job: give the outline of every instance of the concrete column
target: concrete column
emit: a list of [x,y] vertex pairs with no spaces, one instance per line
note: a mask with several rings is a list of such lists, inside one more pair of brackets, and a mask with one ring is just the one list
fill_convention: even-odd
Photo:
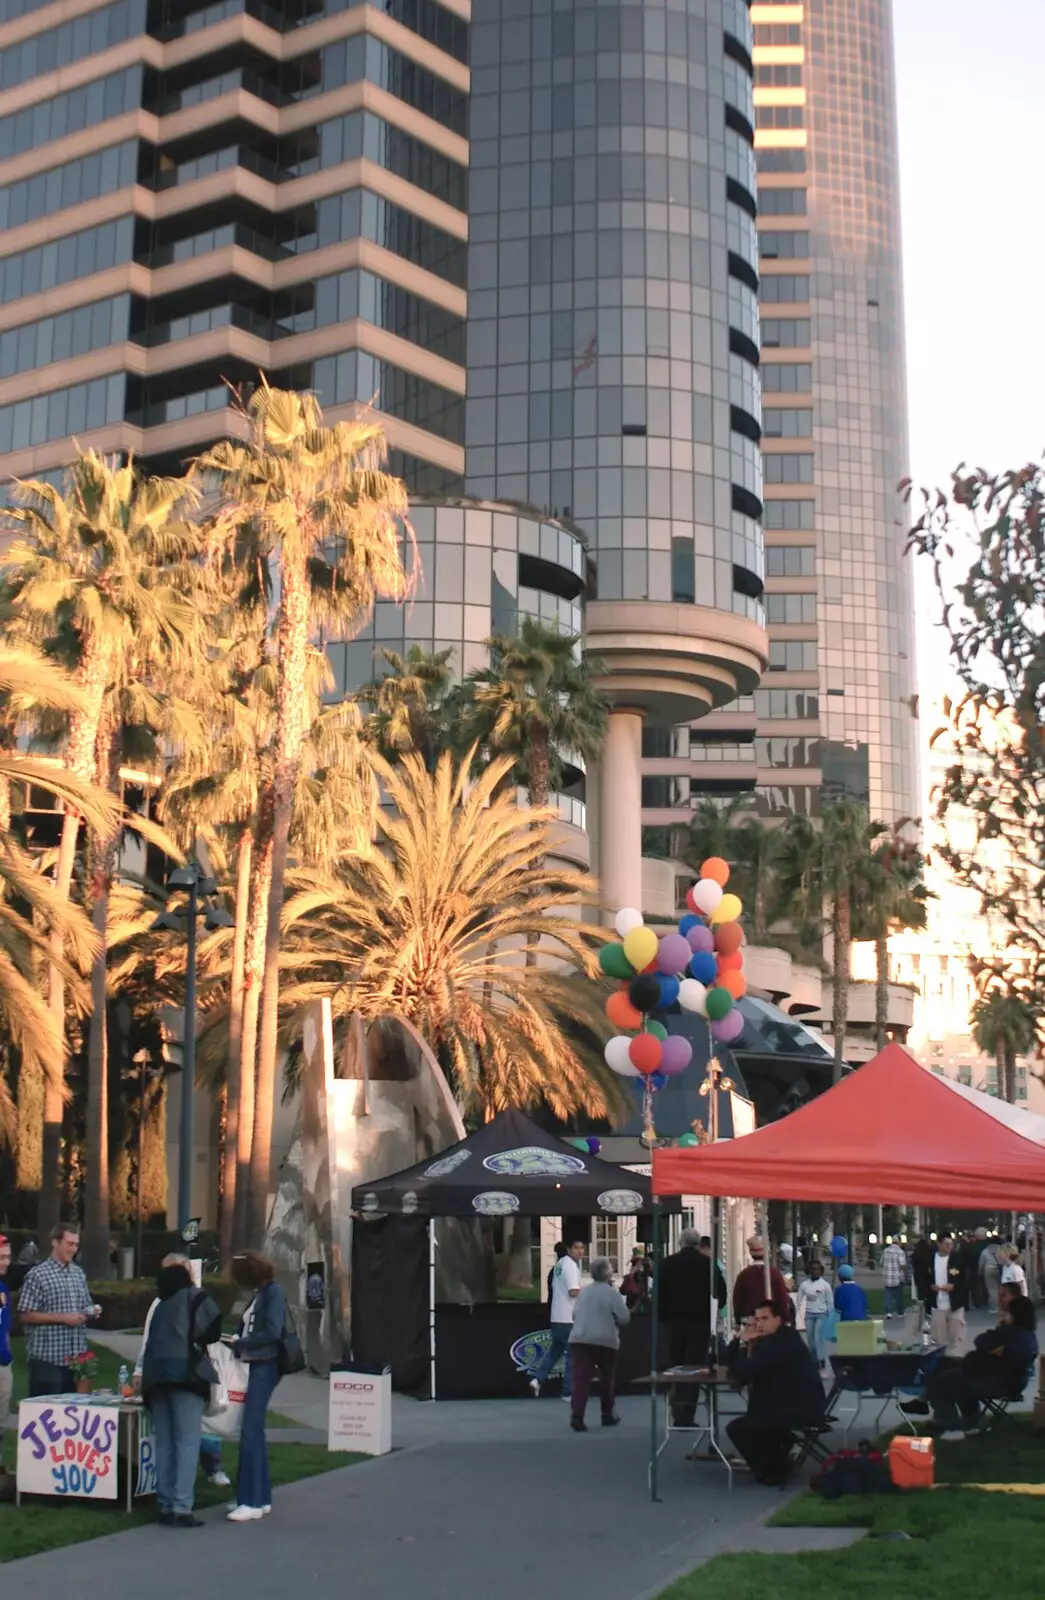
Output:
[[605,920],[612,921],[615,912],[625,906],[643,909],[641,850],[641,755],[643,718],[641,712],[626,707],[610,711],[608,730],[599,764],[598,787],[598,855],[601,896],[606,907]]

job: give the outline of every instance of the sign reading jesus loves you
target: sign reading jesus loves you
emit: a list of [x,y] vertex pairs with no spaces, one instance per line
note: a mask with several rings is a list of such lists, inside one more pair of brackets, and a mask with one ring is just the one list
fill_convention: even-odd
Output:
[[17,1476],[20,1492],[97,1499],[116,1499],[119,1414],[117,1406],[79,1404],[52,1398],[20,1401],[18,1416]]

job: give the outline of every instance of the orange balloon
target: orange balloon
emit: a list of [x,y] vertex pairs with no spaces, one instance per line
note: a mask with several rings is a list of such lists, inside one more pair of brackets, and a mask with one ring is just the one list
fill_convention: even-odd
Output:
[[719,987],[725,988],[735,1001],[742,997],[747,991],[746,979],[740,970],[728,970],[724,972],[720,972],[718,980]]
[[740,949],[732,952],[717,955],[717,970],[719,974],[742,970],[743,964],[743,954]]
[[729,864],[722,858],[713,856],[706,859],[702,864],[700,870],[700,878],[709,879],[724,887],[730,876]]
[[743,932],[739,923],[735,922],[718,924],[714,929],[713,934],[715,951],[723,955],[729,955],[739,950],[743,942]]
[[631,1003],[626,991],[617,991],[607,998],[605,1009],[609,1021],[618,1029],[624,1031],[636,1031],[642,1026],[642,1015]]

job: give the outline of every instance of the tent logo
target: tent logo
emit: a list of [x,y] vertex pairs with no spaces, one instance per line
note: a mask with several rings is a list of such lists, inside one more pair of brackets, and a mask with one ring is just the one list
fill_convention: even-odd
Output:
[[473,1209],[479,1214],[487,1216],[503,1216],[513,1214],[519,1210],[520,1201],[518,1196],[504,1191],[484,1191],[474,1196],[472,1200]]
[[417,1213],[419,1204],[418,1197],[415,1191],[408,1191],[403,1195],[401,1208],[404,1215],[412,1215]]
[[460,1149],[453,1153],[437,1160],[425,1169],[424,1177],[429,1178],[438,1178],[448,1176],[460,1166],[470,1159],[471,1152],[466,1149]]
[[499,1175],[518,1177],[544,1176],[557,1177],[570,1177],[587,1172],[583,1159],[537,1146],[528,1146],[492,1154],[484,1159],[483,1166],[488,1170]]
[[[532,1372],[544,1357],[551,1343],[551,1331],[548,1327],[523,1335],[510,1346],[510,1357],[519,1372]],[[564,1368],[564,1356],[560,1356],[548,1376],[562,1376]]]
[[635,1191],[624,1189],[602,1191],[598,1197],[598,1205],[603,1211],[616,1214],[632,1214],[641,1210],[643,1203],[643,1196]]

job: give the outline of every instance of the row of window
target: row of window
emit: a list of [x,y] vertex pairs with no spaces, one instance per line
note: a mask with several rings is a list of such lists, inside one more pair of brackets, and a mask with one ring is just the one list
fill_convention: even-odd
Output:
[[755,129],[772,128],[782,129],[791,128],[802,128],[804,124],[804,107],[800,106],[756,106],[755,111]]
[[425,115],[463,136],[467,133],[468,117],[467,95],[372,35],[365,33],[329,44],[317,53],[294,58],[281,67],[279,77],[283,92],[295,100],[326,92],[363,79],[383,89]]
[[142,66],[135,65],[0,118],[0,160],[9,158],[138,108],[141,104]]
[[758,717],[765,720],[816,719],[819,715],[819,697],[816,691],[801,689],[759,689],[754,694],[755,710]]
[[136,181],[138,166],[138,143],[130,140],[0,188],[0,231],[13,228],[44,215],[51,215],[69,207],[96,199],[100,195],[131,185]]
[[802,63],[789,63],[787,64],[758,64],[755,68],[755,83],[757,87],[766,86],[794,87],[802,85]]
[[811,437],[813,429],[813,411],[807,408],[766,407],[763,414],[763,436],[767,438],[786,438]]
[[100,349],[127,338],[130,325],[130,294],[124,294],[2,331],[0,335],[0,379]]
[[754,26],[754,43],[756,47],[771,45],[801,45],[801,25],[797,23],[781,24],[777,23],[769,24],[759,23]]
[[816,641],[791,641],[771,640],[769,648],[769,672],[812,672],[818,669],[818,647]]
[[810,393],[812,386],[812,369],[809,363],[767,363],[761,368],[762,386],[765,393]]
[[759,298],[761,303],[788,303],[803,304],[808,302],[810,295],[810,279],[808,275],[781,274],[761,276],[759,287]]
[[756,153],[756,168],[758,172],[773,173],[804,173],[807,169],[806,150],[802,148],[760,148]]
[[8,405],[0,406],[0,455],[73,435],[80,435],[88,430],[121,420],[124,414],[125,374],[119,373]]
[[467,169],[414,137],[384,122],[370,112],[356,112],[321,123],[318,129],[318,155],[295,161],[288,174],[294,177],[362,157],[371,161],[462,211],[467,209]]
[[809,233],[804,231],[776,230],[767,230],[758,233],[758,254],[765,259],[804,259],[809,257]]
[[767,500],[764,505],[762,522],[765,529],[780,529],[788,531],[803,530],[811,530],[815,528],[815,502],[811,500],[797,500]]
[[[779,545],[781,546],[767,546],[765,550],[765,572],[768,577],[791,577],[814,576],[816,568],[816,554],[814,546]],[[788,502],[776,502],[783,505]]]
[[0,259],[0,303],[5,303],[87,277],[118,264],[131,261],[134,249],[135,217],[128,215],[123,217]]
[[313,364],[311,381],[307,386],[313,388],[323,406],[328,407],[353,401],[371,402],[383,412],[457,443],[463,443],[463,399],[459,396],[362,351],[350,351],[322,358]]
[[770,738],[760,737],[755,740],[756,759],[759,766],[777,768],[802,768],[819,766],[821,761],[821,739],[814,737],[778,737]]
[[814,458],[812,454],[786,454],[766,453],[763,458],[764,481],[768,484],[791,484],[812,483],[814,479]]
[[792,624],[816,623],[817,618],[817,598],[815,594],[770,594],[765,595],[765,609],[767,623]]
[[[318,21],[323,17],[341,13],[372,0],[281,0],[278,8],[261,0],[221,0],[186,13],[185,0],[160,0],[151,7],[150,32],[162,39],[171,39],[212,26],[228,17],[245,13],[256,17],[278,32],[290,32]],[[425,40],[465,64],[468,58],[468,23],[435,0],[383,0],[382,11]],[[7,4],[23,4],[25,0],[6,0]]]
[[760,215],[805,215],[807,210],[807,190],[803,188],[771,188],[761,187],[758,191],[758,210]]
[[5,90],[15,85],[89,57],[145,31],[147,0],[114,0],[114,2],[23,40],[0,51],[0,89]]
[[761,341],[764,348],[779,348],[806,347],[810,344],[811,334],[811,325],[809,319],[787,319],[771,318],[762,320],[761,329]]

